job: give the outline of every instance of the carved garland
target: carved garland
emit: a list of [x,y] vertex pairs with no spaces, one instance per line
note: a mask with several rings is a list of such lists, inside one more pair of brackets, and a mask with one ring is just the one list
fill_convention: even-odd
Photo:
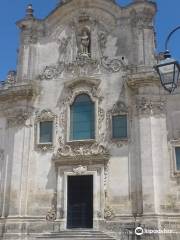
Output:
[[[56,123],[57,126],[57,117],[52,111],[48,109],[45,109],[39,112],[36,112],[35,123],[35,148],[38,150],[46,151],[48,150],[52,150],[54,148],[53,143],[43,144],[45,143],[39,143],[39,135],[38,137],[39,131],[39,126],[40,122],[49,121],[53,121],[53,129]],[[54,130],[53,132],[55,132]]]

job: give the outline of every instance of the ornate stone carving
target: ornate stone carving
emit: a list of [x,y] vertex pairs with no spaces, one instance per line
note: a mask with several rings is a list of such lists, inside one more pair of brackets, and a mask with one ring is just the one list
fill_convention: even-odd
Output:
[[136,108],[137,112],[141,115],[158,115],[165,114],[165,101],[164,101],[160,99],[150,99],[143,97],[139,99],[137,99],[136,104]]
[[117,59],[109,59],[109,57],[105,56],[103,56],[101,60],[101,63],[104,68],[110,72],[120,72],[118,71],[123,70],[123,62],[122,64],[121,60]]
[[74,168],[73,167],[73,172],[77,175],[82,175],[86,173],[87,171],[87,166],[85,166],[79,165],[78,167]]
[[36,122],[48,121],[51,121],[55,119],[56,115],[49,109],[44,109],[40,112],[36,112],[36,120],[35,118]]
[[107,37],[107,33],[103,32],[100,32],[98,37],[99,39],[99,44],[102,51],[104,52],[105,47],[106,49]]
[[74,156],[81,155],[79,156],[88,155],[98,155],[109,154],[109,153],[106,147],[101,144],[99,144],[95,142],[90,147],[89,144],[85,144],[81,146],[71,146],[67,144],[63,145],[62,144],[58,150],[58,155],[63,157],[64,156]]
[[46,220],[49,221],[55,221],[57,217],[57,192],[55,191],[53,195],[52,201],[51,203],[52,207],[51,208],[48,212],[46,216]]
[[114,213],[112,208],[110,206],[106,206],[106,208],[104,210],[104,218],[108,220],[110,220],[114,217]]
[[56,214],[56,210],[54,206],[53,208],[51,208],[48,212],[46,216],[46,220],[49,221],[55,221],[57,216]]
[[83,162],[88,164],[93,161],[96,162],[104,162],[108,161],[109,157],[109,152],[107,148],[103,145],[96,142],[89,141],[77,142],[70,142],[65,144],[62,142],[62,138],[60,138],[60,146],[56,154],[53,155],[53,161],[58,162],[56,163],[62,164],[66,163],[67,165],[70,164],[80,164]]
[[6,83],[11,84],[15,84],[16,82],[16,75],[17,75],[16,71],[12,70],[10,70],[7,75]]
[[38,132],[39,127],[39,123],[45,121],[53,121],[54,127],[57,123],[57,116],[49,109],[43,109],[42,111],[36,112],[35,121],[35,146],[36,150],[40,150],[44,152],[54,149],[53,140],[52,143],[39,143],[39,130]]
[[120,147],[126,144],[127,144],[127,140],[125,139],[112,139],[112,116],[115,115],[127,115],[129,112],[129,110],[125,103],[122,101],[118,100],[113,106],[111,110],[107,111],[106,117],[107,133],[107,140],[110,141],[112,142],[110,143],[117,145],[115,146]]
[[80,55],[88,57],[90,56],[90,32],[88,28],[86,27],[87,28],[83,28],[81,31],[80,39],[79,54]]
[[[99,123],[100,125],[97,130],[100,130],[103,119],[104,121],[104,116],[103,109],[100,108],[100,104],[103,98],[98,87],[100,83],[100,79],[88,78],[82,77],[84,78],[77,78],[65,83],[65,88],[63,92],[63,96],[59,102],[59,106],[61,107],[60,114],[60,127],[61,125],[63,136],[62,134],[63,139],[63,143],[64,142],[69,140],[69,136],[67,136],[67,130],[66,130],[69,125],[69,118],[70,120],[69,112],[69,108],[73,103],[75,98],[80,94],[88,94],[92,100],[98,108],[98,115],[96,119],[97,123],[97,127]],[[99,133],[98,131],[96,135],[98,142]]]
[[104,110],[100,107],[98,109],[98,127],[100,130],[102,125],[103,119],[104,121],[105,114]]
[[54,78],[56,78],[61,74],[64,69],[64,67],[65,67],[63,62],[59,62],[57,65],[47,66],[45,68],[42,74],[39,76],[41,80],[50,80]]

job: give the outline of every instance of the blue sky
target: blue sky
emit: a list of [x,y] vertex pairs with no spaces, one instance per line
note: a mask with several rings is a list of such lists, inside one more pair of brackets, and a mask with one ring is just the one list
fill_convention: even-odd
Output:
[[[24,17],[26,7],[28,3],[32,3],[34,8],[36,17],[41,18],[45,17],[51,10],[55,7],[58,0],[1,0],[0,13],[0,79],[4,80],[9,69],[16,69],[17,54],[18,44],[18,40],[19,32],[15,24],[16,21]],[[158,6],[158,10],[157,15],[155,20],[156,24],[157,46],[157,51],[164,51],[164,43],[166,38],[168,34],[172,29],[180,24],[180,16],[179,12],[180,8],[180,0],[156,0]],[[173,57],[180,61],[180,30],[173,35],[169,44],[169,49],[171,52]],[[117,0],[121,6],[124,6],[133,0]]]

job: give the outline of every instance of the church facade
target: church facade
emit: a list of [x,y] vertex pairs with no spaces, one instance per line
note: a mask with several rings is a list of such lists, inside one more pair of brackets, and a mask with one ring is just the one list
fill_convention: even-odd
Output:
[[[139,226],[146,230],[170,230],[165,234],[154,234],[152,239],[179,239],[180,223],[180,116],[180,89],[170,95],[164,91],[153,68],[157,61],[155,40],[154,19],[156,12],[156,4],[146,0],[137,0],[125,7],[118,6],[113,0],[69,0],[61,3],[42,21],[34,16],[32,6],[28,6],[25,17],[16,24],[21,29],[17,71],[10,71],[5,82],[0,87],[0,239],[35,239],[37,234],[65,231],[69,229],[89,229],[102,231],[110,234],[116,239],[130,239],[132,232]],[[142,239],[151,239],[152,235],[143,233]]]

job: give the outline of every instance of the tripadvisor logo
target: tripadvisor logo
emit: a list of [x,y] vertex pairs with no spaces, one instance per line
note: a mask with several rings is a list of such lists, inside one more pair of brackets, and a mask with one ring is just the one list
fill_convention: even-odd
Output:
[[144,232],[142,227],[137,227],[135,230],[135,234],[139,236],[143,234]]

